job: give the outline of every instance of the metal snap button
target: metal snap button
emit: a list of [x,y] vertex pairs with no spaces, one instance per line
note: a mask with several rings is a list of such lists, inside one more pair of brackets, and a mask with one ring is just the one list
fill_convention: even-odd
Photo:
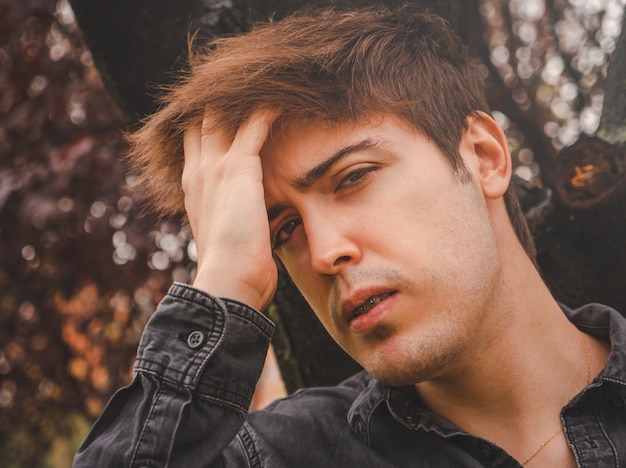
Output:
[[204,340],[204,334],[200,331],[192,331],[194,332],[190,333],[187,339],[187,343],[190,348],[194,349],[202,345],[202,344]]

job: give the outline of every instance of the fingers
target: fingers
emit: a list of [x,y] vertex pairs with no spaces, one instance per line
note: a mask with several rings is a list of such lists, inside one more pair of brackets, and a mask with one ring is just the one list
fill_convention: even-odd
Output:
[[206,113],[202,121],[201,134],[201,145],[205,152],[204,157],[214,160],[222,156],[227,153],[231,145],[231,143],[224,132],[216,130],[214,120]]
[[191,180],[194,180],[207,170],[215,168],[218,162],[226,155],[252,156],[257,157],[267,137],[270,128],[278,113],[277,111],[260,110],[253,113],[238,129],[233,140],[229,140],[224,132],[215,130],[213,122],[209,114],[205,115],[201,125],[190,128],[184,133],[183,146],[185,163],[183,170],[183,191],[187,193],[186,189],[190,184]]
[[231,145],[231,151],[237,154],[249,154],[258,155],[267,137],[270,128],[277,115],[277,112],[267,111],[256,111],[244,122],[238,130]]
[[229,152],[236,154],[258,155],[267,137],[270,128],[278,113],[274,111],[261,110],[253,113],[238,129],[233,140],[229,142],[224,132],[215,131],[211,118],[206,114],[200,127],[192,127],[185,132],[183,141],[185,158],[193,157],[205,150],[203,157],[213,158],[221,156]]
[[191,155],[195,155],[199,153],[201,149],[201,129],[198,127],[193,127],[186,130],[184,134],[183,143],[183,147],[185,159],[186,163]]
[[185,196],[185,204],[187,209],[187,196],[193,191],[197,176],[202,173],[201,165],[203,160],[202,149],[202,136],[200,127],[192,127],[185,131],[183,141],[184,163],[181,180],[182,189]]

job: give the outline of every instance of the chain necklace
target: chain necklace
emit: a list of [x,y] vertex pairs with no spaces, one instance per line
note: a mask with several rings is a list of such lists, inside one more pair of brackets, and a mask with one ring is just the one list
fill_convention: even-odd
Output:
[[[537,447],[534,452],[529,455],[522,463],[523,467],[524,466],[537,455],[541,452],[541,450],[545,447],[563,431],[563,427],[561,424],[558,429],[554,432]],[[588,385],[590,381],[591,373],[590,357],[586,342],[582,333],[579,329],[577,329],[580,339],[582,347],[584,352],[586,365],[586,385]]]

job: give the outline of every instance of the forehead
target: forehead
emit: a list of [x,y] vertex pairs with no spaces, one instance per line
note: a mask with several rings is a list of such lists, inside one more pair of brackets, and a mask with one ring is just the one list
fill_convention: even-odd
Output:
[[393,115],[378,115],[361,118],[357,121],[339,122],[333,122],[322,120],[304,120],[282,121],[273,126],[261,151],[262,164],[268,168],[280,167],[285,164],[300,166],[305,169],[316,161],[330,156],[342,148],[356,144],[366,139],[374,139],[378,141],[396,139],[402,134],[416,134],[415,130]]

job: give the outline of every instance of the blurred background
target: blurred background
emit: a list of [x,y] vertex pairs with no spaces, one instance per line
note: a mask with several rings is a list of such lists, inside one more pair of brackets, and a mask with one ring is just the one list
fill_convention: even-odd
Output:
[[[195,247],[189,232],[176,221],[160,221],[144,214],[145,202],[126,188],[134,176],[126,170],[124,134],[130,123],[104,89],[91,54],[84,43],[68,0],[0,0],[0,464],[4,467],[70,467],[74,451],[112,393],[132,378],[133,361],[141,330],[172,281],[190,282],[194,273]],[[477,3],[476,27],[484,41],[476,50],[482,62],[495,119],[506,130],[518,176],[539,187],[545,183],[558,150],[597,130],[602,107],[607,66],[620,31],[626,0],[484,0]],[[274,366],[264,376],[254,407],[262,406],[283,390]],[[228,0],[219,2],[223,9],[231,7]]]

